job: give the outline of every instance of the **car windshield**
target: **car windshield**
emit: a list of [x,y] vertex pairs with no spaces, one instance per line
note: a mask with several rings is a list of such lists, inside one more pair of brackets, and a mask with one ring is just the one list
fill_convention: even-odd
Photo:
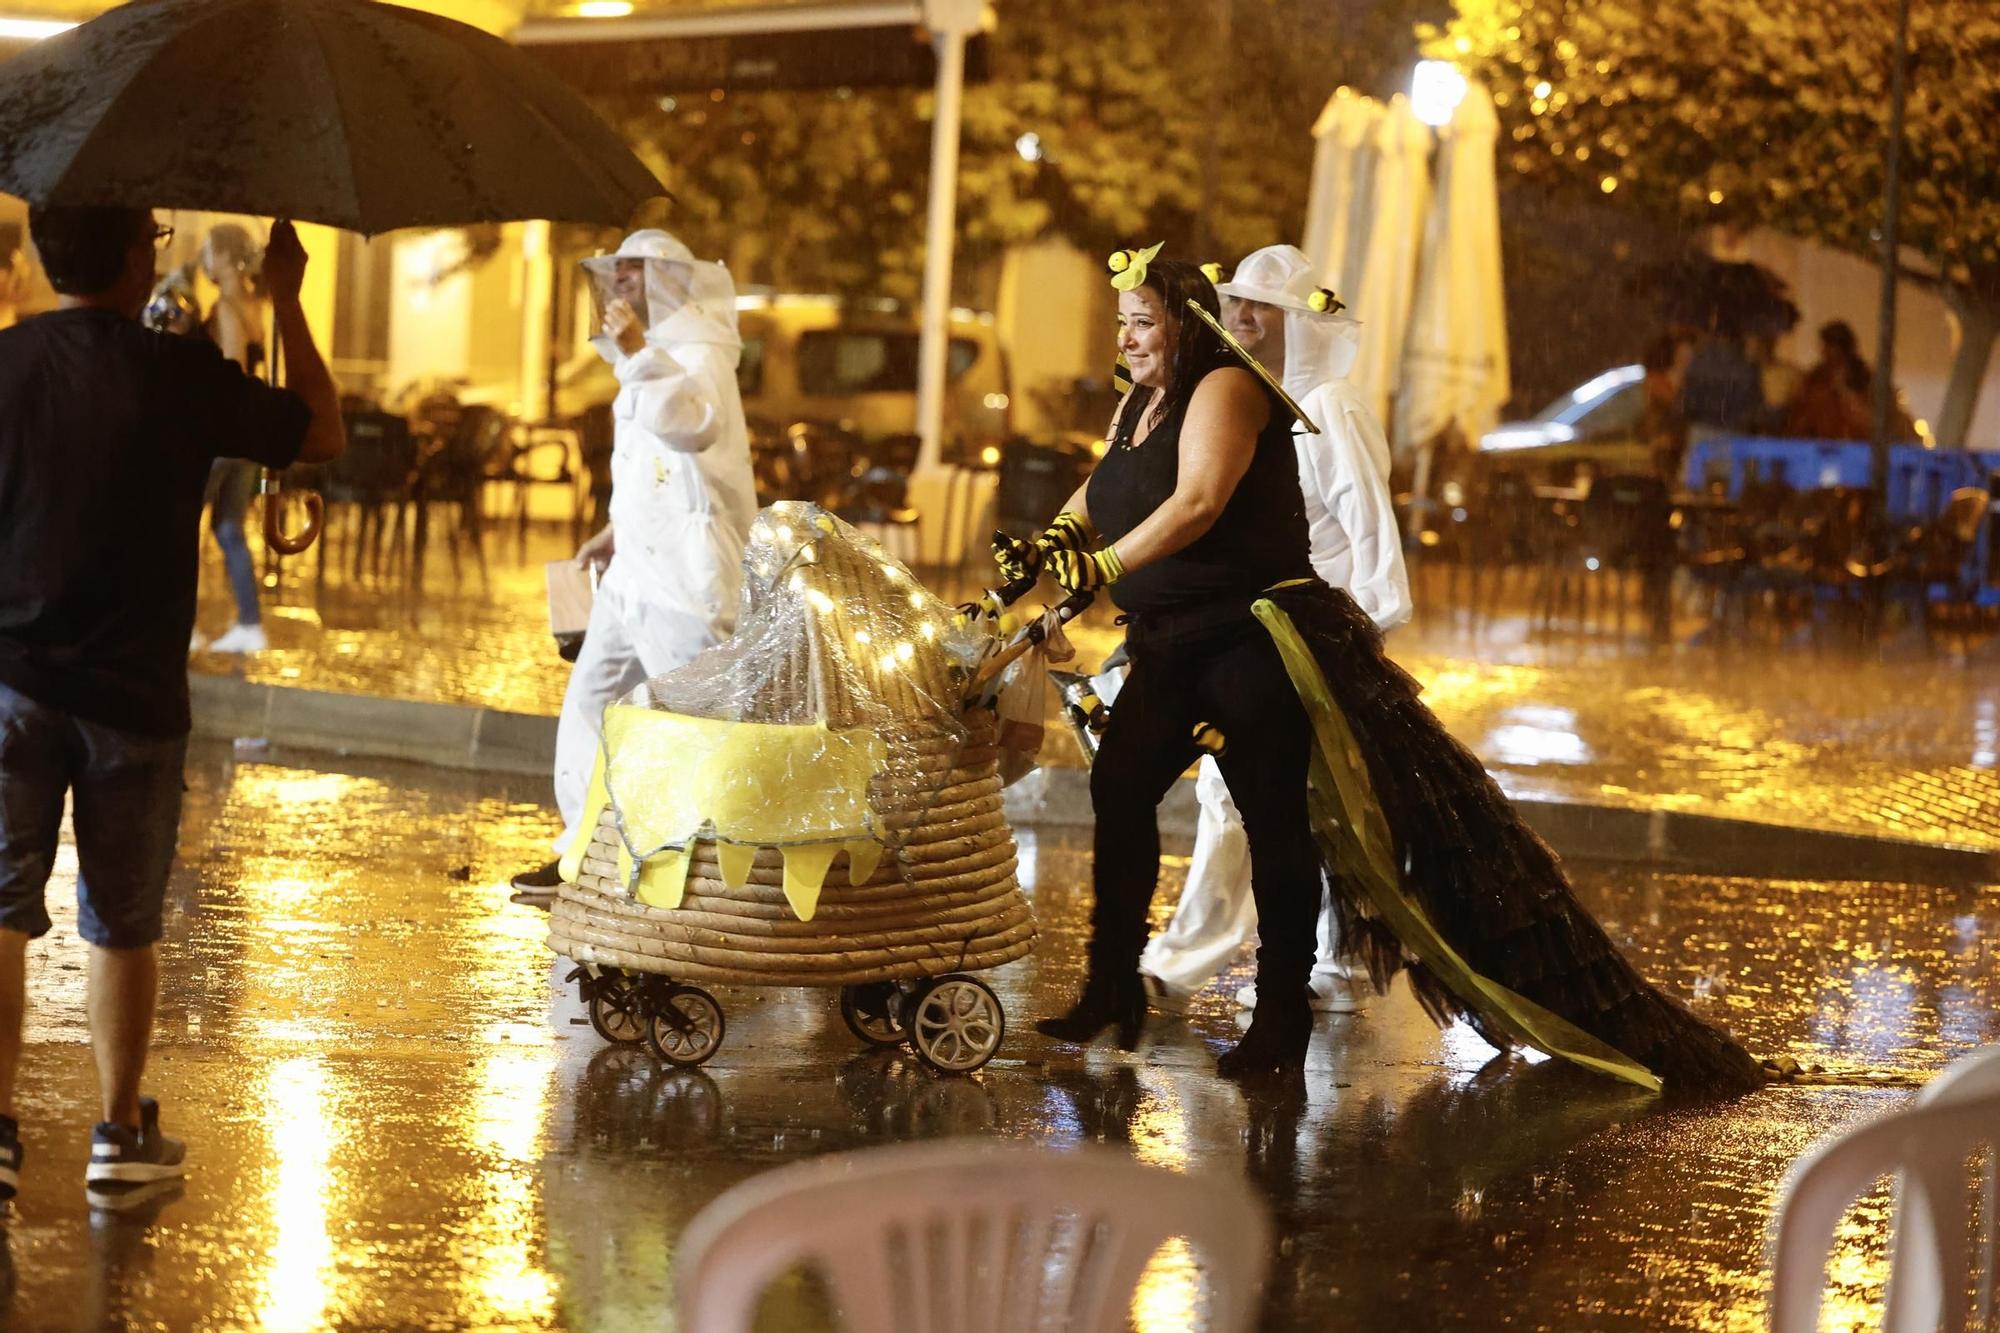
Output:
[[[832,396],[876,392],[916,392],[919,338],[915,332],[832,329],[802,332],[796,349],[800,390],[807,394]],[[953,338],[947,356],[947,378],[952,381],[960,379],[978,358],[978,345],[971,339]]]
[[1578,428],[1577,434],[1593,434],[1636,426],[1643,406],[1643,394],[1640,386],[1644,376],[1644,369],[1636,364],[1610,369],[1552,403],[1534,418],[1535,422],[1560,424]]

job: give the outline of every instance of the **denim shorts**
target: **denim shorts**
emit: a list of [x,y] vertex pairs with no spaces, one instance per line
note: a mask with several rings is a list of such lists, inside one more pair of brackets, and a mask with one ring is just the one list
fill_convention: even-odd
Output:
[[183,790],[186,737],[147,736],[99,724],[42,705],[0,684],[0,926],[38,938],[51,928],[43,896],[56,856],[66,793],[73,793],[73,823],[78,855],[78,934],[89,943],[108,948],[138,948],[160,939],[165,888],[175,849]]

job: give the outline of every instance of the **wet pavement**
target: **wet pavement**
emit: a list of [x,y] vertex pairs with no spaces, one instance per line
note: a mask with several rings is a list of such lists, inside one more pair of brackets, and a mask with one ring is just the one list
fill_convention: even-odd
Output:
[[[638,1048],[605,1048],[587,1028],[551,1025],[542,915],[507,903],[502,878],[537,857],[554,824],[536,780],[507,781],[383,763],[316,769],[304,757],[197,746],[170,915],[158,1052],[151,1080],[194,1163],[185,1193],[148,1219],[89,1215],[79,1185],[94,1104],[66,850],[51,896],[59,927],[36,946],[21,1115],[30,1158],[6,1242],[12,1293],[5,1328],[440,1328],[616,1330],[669,1327],[674,1251],[687,1220],[727,1185],[788,1160],[891,1140],[971,1133],[1060,1144],[1106,1139],[1167,1167],[1244,1173],[1271,1202],[1282,1237],[1262,1328],[1751,1330],[1762,1326],[1765,1228],[1777,1185],[1792,1158],[1835,1130],[1904,1103],[1910,1092],[1866,1085],[1867,1072],[1923,1073],[2000,1034],[2000,982],[1992,955],[2000,891],[1711,879],[1580,868],[1581,892],[1648,972],[1733,1026],[1750,1047],[1855,1074],[1851,1085],[1770,1089],[1725,1107],[1672,1111],[1620,1086],[1551,1064],[1499,1059],[1465,1029],[1437,1034],[1401,989],[1360,1017],[1322,1019],[1303,1102],[1250,1101],[1213,1075],[1213,1055],[1235,1035],[1227,977],[1182,1020],[1155,1023],[1137,1055],[1047,1044],[1027,1024],[1066,1001],[1081,968],[1087,856],[1073,844],[1023,835],[1023,864],[1044,933],[1037,955],[989,975],[1015,1026],[998,1061],[973,1079],[937,1077],[902,1054],[860,1052],[823,992],[723,990],[730,1030],[714,1062],[699,1072],[669,1072]],[[1877,1191],[1840,1231],[1832,1328],[1860,1327],[1882,1301],[1886,1191]],[[1133,1306],[1136,1329],[1191,1328],[1203,1304],[1200,1265],[1174,1246],[1157,1257]],[[774,1287],[760,1328],[831,1327],[814,1284],[797,1276]],[[1163,918],[1178,887],[1178,861],[1154,909]]]
[[[1448,601],[1448,580],[1420,582],[1420,620],[1391,638],[1391,653],[1425,684],[1430,705],[1515,794],[1696,813],[2000,848],[2000,675],[1989,661],[1915,651],[1871,661],[1812,646],[1648,649],[1635,638],[1538,630],[1519,604],[1475,622]],[[521,549],[511,537],[490,539],[485,575],[466,557],[457,575],[443,552],[434,550],[421,591],[396,571],[353,579],[339,558],[322,586],[316,576],[317,553],[287,563],[266,604],[272,650],[247,661],[197,654],[195,670],[241,674],[253,682],[553,714],[567,676],[546,629],[541,562],[568,554],[567,538],[538,527]],[[1099,606],[1081,622],[1075,635],[1085,663],[1097,662],[1118,641],[1109,606]],[[229,621],[225,585],[211,550],[200,623],[213,634]],[[1045,748],[1046,763],[1080,763],[1074,743],[1059,734]]]

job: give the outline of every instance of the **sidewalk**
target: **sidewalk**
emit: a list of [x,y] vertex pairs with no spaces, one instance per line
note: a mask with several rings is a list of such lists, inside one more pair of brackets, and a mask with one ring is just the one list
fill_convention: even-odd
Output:
[[[2000,850],[2000,675],[1943,658],[1876,663],[1811,650],[1719,652],[1683,647],[1656,654],[1633,640],[1538,634],[1519,611],[1499,615],[1472,633],[1450,607],[1432,602],[1418,622],[1392,636],[1391,654],[1425,684],[1427,701],[1451,731],[1479,754],[1510,794],[1561,802],[1714,816]],[[521,560],[511,539],[489,539],[489,573],[483,581],[469,559],[456,579],[439,541],[421,593],[394,578],[352,580],[330,569],[323,593],[314,584],[315,553],[286,563],[278,589],[265,595],[271,651],[246,661],[198,653],[191,669],[267,685],[547,716],[557,712],[567,671],[546,631],[541,562],[566,555],[566,540],[539,530]],[[1100,603],[1075,628],[1081,661],[1093,664],[1118,641],[1111,608]],[[212,549],[205,554],[201,624],[212,634],[228,621],[225,585]],[[1081,763],[1070,737],[1057,733],[1043,753],[1050,766]]]

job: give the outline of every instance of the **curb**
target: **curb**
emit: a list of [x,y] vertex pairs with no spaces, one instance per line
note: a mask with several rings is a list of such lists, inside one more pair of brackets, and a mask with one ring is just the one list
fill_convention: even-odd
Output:
[[[1659,809],[1653,811],[1523,796],[1513,801],[1531,826],[1565,858],[1696,874],[1781,879],[1907,882],[1949,886],[2000,883],[2000,851]],[[419,702],[247,682],[232,676],[190,674],[195,735],[223,739],[253,738],[275,745],[353,756],[395,758],[457,769],[546,776],[553,768],[556,718],[465,705]],[[1005,791],[1005,811],[1013,824],[1047,830],[1082,829],[1093,824],[1086,769],[1050,767],[1036,770]],[[1183,778],[1160,807],[1161,834],[1191,839],[1198,812],[1192,780]]]

